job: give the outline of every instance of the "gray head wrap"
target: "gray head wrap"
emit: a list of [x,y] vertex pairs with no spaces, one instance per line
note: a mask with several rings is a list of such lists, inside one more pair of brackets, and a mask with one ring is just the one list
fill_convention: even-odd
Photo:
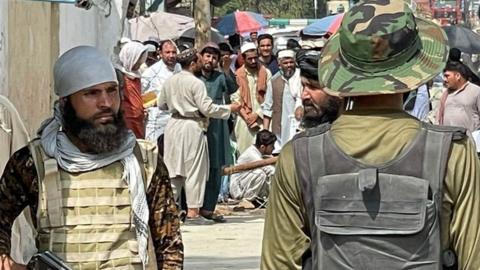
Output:
[[54,89],[56,94],[60,97],[65,97],[81,90],[101,83],[110,82],[118,82],[117,80],[115,71],[111,61],[104,53],[93,47],[89,46],[78,46],[64,53],[56,62],[54,68]]

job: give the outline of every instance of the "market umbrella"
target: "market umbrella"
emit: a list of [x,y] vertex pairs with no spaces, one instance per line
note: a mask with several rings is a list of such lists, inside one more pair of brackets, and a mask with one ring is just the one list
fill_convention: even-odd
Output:
[[303,34],[313,36],[323,36],[327,34],[327,33],[332,34],[336,33],[340,26],[343,18],[344,13],[339,13],[339,14],[328,16],[320,19],[309,25],[302,30]]
[[463,26],[455,25],[447,26],[442,27],[447,35],[448,39],[449,46],[457,48],[461,51],[465,53],[472,54],[480,54],[480,35],[474,32],[470,29]]
[[131,39],[134,40],[144,41],[149,40],[152,36],[160,40],[175,39],[179,37],[179,33],[194,26],[195,24],[193,18],[171,13],[157,11],[152,13],[148,16],[142,16],[129,20]]
[[218,22],[215,27],[219,30],[219,32],[225,35],[232,35],[236,33],[239,34],[249,32],[258,31],[263,28],[268,26],[268,21],[260,14],[252,12],[246,11],[235,11],[234,13],[228,14],[220,18]]
[[[217,29],[213,28],[211,28],[211,41],[217,43],[217,44],[220,43],[225,42],[225,38],[224,37]],[[183,38],[190,39],[194,40],[196,31],[195,27],[191,27],[191,28],[186,29],[179,34],[179,38]]]

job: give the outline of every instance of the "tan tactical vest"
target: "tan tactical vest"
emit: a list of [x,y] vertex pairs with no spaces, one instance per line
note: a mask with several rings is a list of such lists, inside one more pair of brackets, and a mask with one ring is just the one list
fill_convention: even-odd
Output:
[[[138,250],[130,196],[128,187],[122,179],[123,167],[120,162],[116,162],[104,168],[94,171],[76,174],[72,174],[58,168],[56,160],[45,155],[38,141],[34,141],[32,151],[39,175],[39,203],[37,215],[38,225],[38,248],[40,252],[50,250],[61,258],[70,266],[75,269],[143,269]],[[141,166],[144,165],[143,175],[150,180],[144,182],[147,188],[156,166],[156,147],[146,141],[141,141],[135,152]],[[150,236],[149,243],[149,262],[145,269],[157,269],[153,245]]]

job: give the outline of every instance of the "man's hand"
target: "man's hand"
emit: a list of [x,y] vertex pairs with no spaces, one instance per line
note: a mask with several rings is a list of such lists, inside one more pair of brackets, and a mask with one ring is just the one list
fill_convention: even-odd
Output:
[[241,107],[241,105],[237,103],[233,102],[235,103],[230,104],[231,113],[232,112],[236,112],[235,113],[240,111]]
[[221,60],[222,62],[222,67],[224,72],[226,73],[230,72],[230,66],[232,62],[232,60],[229,55],[224,55]]
[[303,117],[304,113],[304,108],[302,107],[298,107],[295,111],[295,116],[296,120],[301,121]]
[[259,125],[256,122],[258,118],[258,115],[255,113],[253,112],[248,115],[246,121],[247,119],[247,125],[251,128],[255,126],[255,127]]
[[0,270],[25,270],[27,269],[25,265],[18,264],[13,261],[9,256],[4,254],[5,255],[1,255],[0,260],[1,258]]

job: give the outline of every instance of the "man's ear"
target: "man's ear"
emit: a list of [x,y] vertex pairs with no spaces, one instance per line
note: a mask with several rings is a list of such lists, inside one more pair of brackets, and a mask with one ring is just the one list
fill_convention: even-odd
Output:
[[262,144],[259,148],[259,150],[262,154],[265,150],[266,148],[266,146]]
[[68,98],[69,97],[63,97],[59,99],[59,102],[61,106],[65,106],[66,102],[67,104]]

